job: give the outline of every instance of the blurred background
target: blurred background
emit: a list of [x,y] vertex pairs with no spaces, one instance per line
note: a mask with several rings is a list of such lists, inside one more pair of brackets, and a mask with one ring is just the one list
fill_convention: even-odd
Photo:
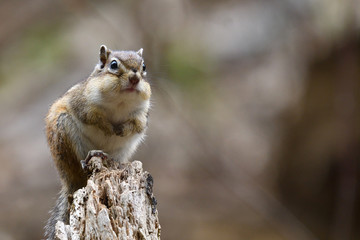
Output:
[[339,240],[360,239],[360,195],[359,191],[360,167],[360,85],[360,5],[358,0],[171,0],[96,1],[82,0],[50,1],[42,0],[24,1],[0,1],[0,240],[42,238],[43,228],[60,189],[60,183],[47,146],[44,131],[44,118],[50,105],[70,87],[88,76],[97,62],[100,44],[106,44],[110,49],[137,50],[144,47],[144,56],[153,90],[153,102],[147,139],[133,158],[140,160],[155,179],[155,189],[162,228],[162,239],[171,240],[253,239],[258,240],[297,239],[301,240],[330,239]]

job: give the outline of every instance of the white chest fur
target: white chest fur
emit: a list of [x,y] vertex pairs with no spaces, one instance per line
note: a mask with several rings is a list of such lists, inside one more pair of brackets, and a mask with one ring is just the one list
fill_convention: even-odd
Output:
[[[150,100],[143,100],[137,92],[123,93],[109,93],[105,95],[100,93],[97,88],[91,89],[89,86],[87,95],[88,101],[94,105],[99,107],[105,116],[105,117],[112,125],[120,124],[130,119],[141,116],[143,118],[149,110],[150,104]],[[135,151],[140,142],[142,141],[145,135],[145,131],[138,133],[134,133],[125,137],[114,135],[109,136],[104,134],[104,132],[95,125],[89,125],[82,123],[79,119],[77,123],[79,127],[82,145],[83,145],[81,151],[86,153],[91,150],[101,150],[111,155],[110,156],[119,161],[127,161]]]
[[136,149],[139,144],[143,139],[145,135],[145,131],[139,134],[136,133],[126,137],[116,136],[117,135],[106,136],[101,130],[94,126],[90,125],[84,125],[82,135],[83,147],[86,153],[91,150],[101,150],[107,153],[112,157],[117,160],[123,162],[129,160],[128,158],[134,153]]

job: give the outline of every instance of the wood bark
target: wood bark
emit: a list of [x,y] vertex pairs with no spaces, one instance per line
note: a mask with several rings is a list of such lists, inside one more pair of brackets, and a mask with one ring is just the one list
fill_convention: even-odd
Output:
[[156,201],[153,195],[153,179],[149,173],[143,170],[141,161],[124,164],[121,167],[113,165],[113,161],[105,161],[99,157],[92,157],[86,164],[86,169],[89,174],[87,186],[76,191],[70,200],[70,213],[69,224],[59,221],[56,223],[56,239],[61,240],[67,240],[122,239],[134,239],[159,240],[161,228],[159,223],[158,214],[156,207]]

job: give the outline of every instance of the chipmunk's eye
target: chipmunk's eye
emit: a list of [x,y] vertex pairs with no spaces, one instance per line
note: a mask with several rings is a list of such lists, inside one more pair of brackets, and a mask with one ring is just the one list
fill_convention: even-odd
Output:
[[146,70],[146,66],[143,62],[142,70],[145,72]]
[[114,60],[110,63],[110,67],[112,70],[116,70],[118,68],[118,64],[116,60]]

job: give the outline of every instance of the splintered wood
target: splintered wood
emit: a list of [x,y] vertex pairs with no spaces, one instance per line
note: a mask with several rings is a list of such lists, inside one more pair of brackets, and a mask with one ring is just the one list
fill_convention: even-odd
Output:
[[111,165],[110,161],[106,162],[99,157],[92,157],[87,164],[87,169],[90,176],[88,179],[87,186],[75,192],[71,204],[69,226],[59,221],[56,225],[56,239],[61,240],[68,240],[120,239],[122,240],[133,239],[160,240],[160,226],[158,218],[158,212],[156,208],[156,201],[152,193],[153,184],[153,180],[150,174],[142,169],[142,163],[138,161],[126,164],[120,169]]

